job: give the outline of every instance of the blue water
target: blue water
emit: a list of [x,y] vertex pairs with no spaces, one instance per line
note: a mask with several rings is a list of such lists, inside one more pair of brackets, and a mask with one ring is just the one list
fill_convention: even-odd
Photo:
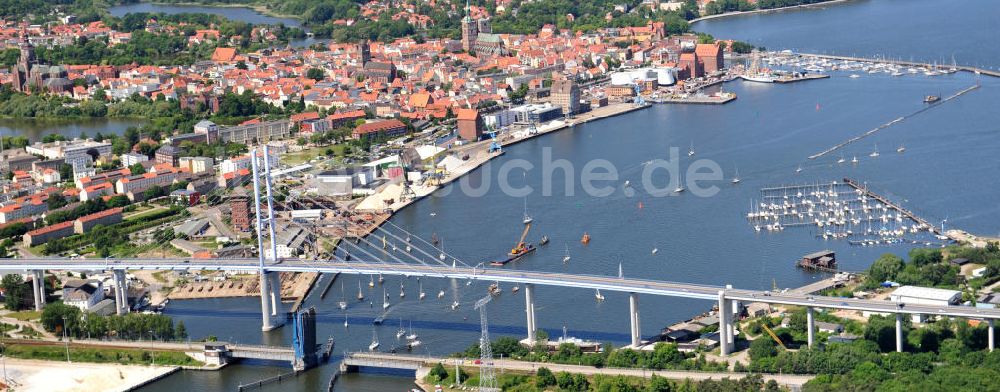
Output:
[[997,69],[1000,65],[1000,46],[995,45],[999,37],[995,25],[1000,12],[997,2],[992,0],[970,0],[958,2],[944,2],[932,0],[853,0],[848,2],[762,14],[756,14],[705,20],[694,24],[692,29],[726,39],[738,39],[773,50],[791,49],[795,51],[867,57],[873,56],[952,64],[952,56],[958,64]]

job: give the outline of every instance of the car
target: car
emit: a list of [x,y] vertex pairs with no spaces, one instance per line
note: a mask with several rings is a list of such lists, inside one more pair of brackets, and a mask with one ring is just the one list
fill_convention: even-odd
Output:
[[898,303],[897,304],[897,308],[902,309],[905,305],[904,303],[900,302]]
[[473,361],[474,364],[479,365],[482,363],[480,359],[477,359]]
[[849,304],[845,302],[843,302],[839,305],[844,306],[849,306]]

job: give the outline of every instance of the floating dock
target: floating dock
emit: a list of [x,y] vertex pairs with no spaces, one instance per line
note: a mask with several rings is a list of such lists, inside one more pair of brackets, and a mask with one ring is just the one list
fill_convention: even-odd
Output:
[[658,98],[654,100],[650,100],[649,102],[665,104],[700,104],[707,105],[724,104],[737,99],[737,95],[734,93],[727,93],[723,96],[689,96],[685,98],[677,97],[672,97]]
[[825,79],[830,78],[830,75],[826,74],[810,73],[800,75],[796,76],[786,76],[780,77],[775,79],[775,83],[785,84],[790,83],[812,80]]
[[940,229],[923,218],[918,216],[910,210],[904,208],[885,197],[879,194],[870,191],[867,187],[860,184],[855,180],[845,177],[843,180],[846,184],[858,190],[864,195],[872,198],[886,205],[890,208],[894,209],[908,218],[927,228],[927,230],[939,236],[945,233],[941,233]]

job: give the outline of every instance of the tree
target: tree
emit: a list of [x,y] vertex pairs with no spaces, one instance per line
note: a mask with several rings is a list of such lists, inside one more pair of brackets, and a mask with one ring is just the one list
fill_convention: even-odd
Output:
[[50,195],[46,201],[47,206],[49,210],[54,210],[62,207],[68,204],[68,202],[62,194],[58,193],[54,193]]
[[548,386],[555,385],[557,381],[554,375],[548,368],[544,367],[540,367],[536,372],[536,386],[539,388],[544,388]]
[[184,339],[188,337],[188,333],[187,333],[185,325],[183,321],[178,321],[177,325],[176,326],[174,336],[179,339]]
[[657,376],[656,374],[652,375],[649,383],[645,390],[651,392],[670,392],[674,389],[671,383],[667,378]]
[[316,68],[311,68],[307,71],[306,76],[307,78],[312,79],[316,81],[320,81],[324,79],[325,77],[325,73],[322,69]]
[[0,281],[0,285],[3,289],[5,294],[4,302],[7,309],[13,311],[17,311],[24,308],[24,301],[27,296],[27,289],[20,274],[12,274],[14,273],[5,275]]
[[242,70],[246,70],[249,68],[244,60],[238,60],[235,66],[238,69]]
[[885,254],[880,257],[869,267],[868,274],[868,278],[873,282],[879,283],[889,280],[895,279],[896,275],[904,268],[904,263],[901,258],[893,254]]
[[760,359],[772,357],[778,354],[776,343],[771,339],[762,336],[752,341],[749,348],[748,353],[752,361],[756,361]]
[[74,170],[72,165],[62,163],[59,168],[60,178],[64,181],[68,181],[73,179]]
[[136,163],[128,167],[131,173],[131,175],[141,175],[146,173],[146,169],[144,167],[141,163]]
[[434,377],[438,381],[442,381],[448,378],[448,374],[446,370],[440,362],[435,364],[429,372],[429,376]]
[[81,314],[81,310],[77,307],[66,305],[61,302],[55,302],[46,306],[43,311],[41,317],[42,326],[49,332],[58,332],[64,329],[68,335],[73,336],[79,330]]

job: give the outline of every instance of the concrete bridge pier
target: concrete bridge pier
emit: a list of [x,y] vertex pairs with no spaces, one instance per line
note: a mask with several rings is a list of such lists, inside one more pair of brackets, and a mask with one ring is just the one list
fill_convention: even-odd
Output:
[[33,297],[36,311],[41,311],[45,304],[44,272],[44,270],[31,270],[32,278]]
[[723,356],[727,356],[730,354],[729,325],[730,312],[728,310],[729,301],[725,299],[725,290],[719,290],[719,302],[718,306],[719,326],[718,330],[719,338],[720,354]]
[[537,329],[535,316],[534,295],[534,284],[525,284],[525,289],[526,313],[528,337],[527,338],[530,343],[535,343],[537,338]]
[[991,353],[995,347],[995,338],[994,323],[994,319],[987,319],[988,327],[988,348]]
[[808,345],[811,349],[814,347],[815,335],[814,310],[811,306],[806,308],[807,322],[807,336]]
[[127,293],[126,270],[113,270],[113,283],[115,299],[115,307],[117,315],[123,315],[129,313],[129,307]]
[[270,331],[281,326],[281,322],[278,316],[281,312],[280,291],[280,284],[279,273],[263,271],[260,274],[260,290],[261,302],[262,324],[262,331]]
[[630,293],[629,296],[631,329],[631,343],[632,347],[639,347],[641,344],[641,326],[639,316],[639,306],[637,293]]
[[895,326],[896,328],[896,352],[903,352],[903,313],[897,313],[896,316]]

